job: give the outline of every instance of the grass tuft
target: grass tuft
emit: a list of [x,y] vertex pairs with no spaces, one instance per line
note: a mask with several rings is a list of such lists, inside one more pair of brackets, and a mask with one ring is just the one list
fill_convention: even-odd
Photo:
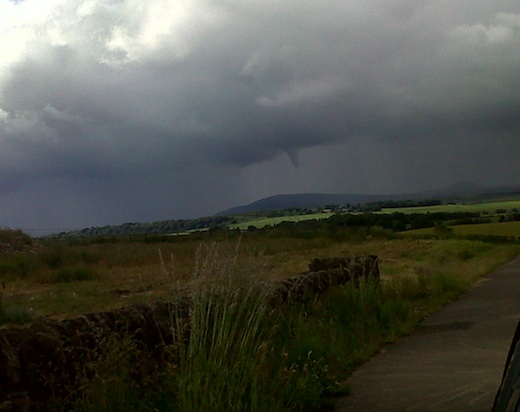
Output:
[[196,286],[192,298],[192,307],[189,318],[181,317],[174,310],[173,314],[177,332],[176,343],[178,350],[178,366],[175,374],[172,378],[176,393],[174,409],[183,411],[238,410],[256,411],[275,410],[272,400],[263,385],[261,370],[266,367],[265,362],[270,332],[264,327],[270,311],[265,287],[260,289],[250,275],[246,284],[243,269],[237,265],[236,256],[222,256],[217,243],[202,246],[198,249],[195,269],[193,275]]

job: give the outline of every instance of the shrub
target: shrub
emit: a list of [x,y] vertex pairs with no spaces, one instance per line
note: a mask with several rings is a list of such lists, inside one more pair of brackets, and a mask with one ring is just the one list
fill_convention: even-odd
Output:
[[6,228],[0,230],[0,252],[17,252],[24,251],[29,249],[33,246],[34,242],[31,237],[20,230],[17,230]]

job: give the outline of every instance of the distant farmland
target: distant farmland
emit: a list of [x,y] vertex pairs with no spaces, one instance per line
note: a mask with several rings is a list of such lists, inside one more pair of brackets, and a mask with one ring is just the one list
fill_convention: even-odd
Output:
[[230,229],[237,229],[246,230],[249,226],[253,226],[259,229],[268,226],[272,226],[284,222],[296,222],[308,220],[318,220],[327,219],[334,214],[330,212],[320,212],[322,213],[317,213],[301,215],[283,216],[268,218],[270,217],[264,217],[252,220],[248,220],[234,224],[229,226]]
[[[514,222],[500,222],[492,223],[474,224],[451,226],[449,228],[453,230],[453,234],[460,236],[492,236],[515,237],[520,237],[520,222],[516,221]],[[413,235],[427,235],[434,234],[434,228],[425,228],[421,229],[411,230],[403,233]]]
[[483,203],[477,203],[465,204],[461,203],[453,204],[448,204],[429,206],[408,207],[398,208],[383,208],[381,212],[384,213],[453,213],[457,212],[486,213],[494,214],[498,211],[505,211],[510,212],[520,210],[520,200],[514,200],[512,201],[489,202]]
[[[495,202],[469,203],[444,204],[429,206],[402,207],[398,208],[384,208],[378,212],[371,212],[377,214],[390,214],[394,213],[413,214],[458,213],[474,213],[491,216],[506,213],[517,213],[520,209],[520,200],[507,200]],[[294,215],[271,217],[257,217],[249,219],[246,218],[242,221],[229,225],[229,229],[237,229],[246,230],[250,225],[259,229],[268,226],[274,226],[284,222],[297,222],[309,220],[318,220],[327,219],[335,214],[328,211],[310,214]],[[489,224],[487,229],[481,228],[482,224],[474,225],[465,225],[461,230],[460,235],[465,235],[467,230],[469,234],[495,235],[502,236],[520,236],[520,228],[516,225],[506,228],[507,223],[505,223],[495,229]],[[434,229],[422,229],[419,231],[414,231],[410,233],[422,233],[426,234]],[[351,212],[350,215],[355,215],[362,214],[362,212]],[[481,233],[484,229],[485,233]]]

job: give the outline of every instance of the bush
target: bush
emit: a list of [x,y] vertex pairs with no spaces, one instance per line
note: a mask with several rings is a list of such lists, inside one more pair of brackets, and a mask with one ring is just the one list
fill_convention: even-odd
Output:
[[31,237],[20,230],[16,230],[5,228],[0,230],[0,252],[17,252],[24,251],[30,249],[34,245],[34,241]]

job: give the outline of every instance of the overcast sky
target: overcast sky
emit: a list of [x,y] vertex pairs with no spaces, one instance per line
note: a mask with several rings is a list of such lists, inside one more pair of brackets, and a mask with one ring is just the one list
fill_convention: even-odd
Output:
[[128,222],[198,217],[275,194],[311,192],[372,194],[414,192],[467,181],[485,185],[520,184],[520,2],[516,0],[148,0],[0,0],[0,225],[28,229],[68,229]]

